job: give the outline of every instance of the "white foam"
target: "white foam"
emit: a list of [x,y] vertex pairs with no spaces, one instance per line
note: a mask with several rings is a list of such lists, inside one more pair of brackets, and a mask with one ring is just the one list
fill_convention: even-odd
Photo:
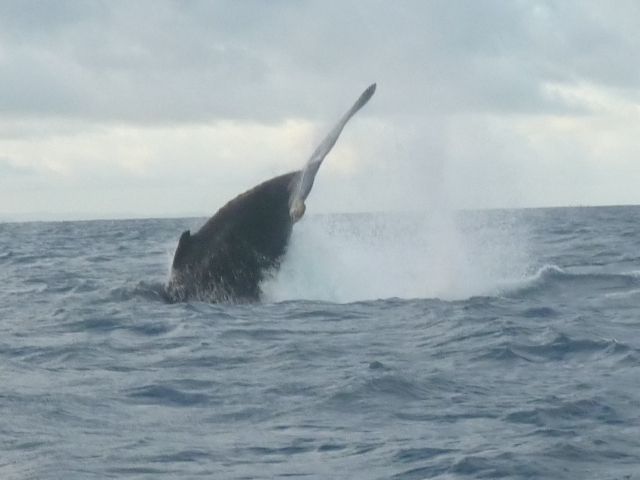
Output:
[[484,214],[467,213],[461,217],[445,214],[419,216],[415,215],[337,216],[306,218],[295,226],[288,253],[278,273],[262,285],[266,301],[302,299],[344,302],[385,298],[436,298],[454,300],[497,293],[503,285],[524,278],[528,269],[528,245],[522,229],[513,222],[492,220]]

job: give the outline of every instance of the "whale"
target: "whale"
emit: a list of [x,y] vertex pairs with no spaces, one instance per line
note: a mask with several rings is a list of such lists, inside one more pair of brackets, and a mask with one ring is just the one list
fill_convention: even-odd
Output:
[[353,105],[341,118],[317,147],[301,169],[274,177],[237,196],[224,205],[193,234],[188,230],[181,234],[174,255],[169,278],[165,288],[166,298],[172,303],[194,301],[213,303],[244,303],[260,301],[262,296],[261,284],[268,276],[276,273],[286,253],[294,224],[302,218],[306,210],[305,201],[311,191],[317,173],[324,159],[334,146],[348,121],[368,102],[377,89],[375,83],[366,88]]

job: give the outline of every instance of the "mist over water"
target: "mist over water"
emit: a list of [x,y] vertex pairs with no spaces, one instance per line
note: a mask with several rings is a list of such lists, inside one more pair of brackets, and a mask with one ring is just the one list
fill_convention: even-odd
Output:
[[532,270],[526,224],[507,212],[429,212],[431,213],[312,216],[298,223],[295,227],[288,252],[278,273],[263,283],[265,300],[274,302],[301,298],[334,302],[346,302],[390,298],[437,298],[447,300],[456,300],[494,294],[529,275]]

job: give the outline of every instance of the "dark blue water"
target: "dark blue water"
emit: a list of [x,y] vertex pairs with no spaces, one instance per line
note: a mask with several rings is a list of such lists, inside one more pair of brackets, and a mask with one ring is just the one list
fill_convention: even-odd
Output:
[[640,479],[640,207],[618,207],[471,213],[457,215],[309,217],[298,225],[282,272],[264,284],[265,302],[257,305],[164,304],[160,294],[180,231],[198,226],[202,219],[0,224],[0,479],[206,478],[237,479],[266,478],[449,479],[465,478]]

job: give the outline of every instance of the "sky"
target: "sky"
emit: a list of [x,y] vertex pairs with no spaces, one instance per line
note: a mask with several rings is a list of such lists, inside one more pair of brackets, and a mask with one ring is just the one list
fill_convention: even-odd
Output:
[[309,213],[626,204],[640,204],[640,2],[629,0],[611,2],[584,0],[462,0],[182,1],[150,0],[66,1],[0,0],[0,220],[208,216],[237,194],[270,177],[302,167],[320,140],[370,83],[377,82],[378,90],[368,105],[352,119],[320,171],[306,206]]

